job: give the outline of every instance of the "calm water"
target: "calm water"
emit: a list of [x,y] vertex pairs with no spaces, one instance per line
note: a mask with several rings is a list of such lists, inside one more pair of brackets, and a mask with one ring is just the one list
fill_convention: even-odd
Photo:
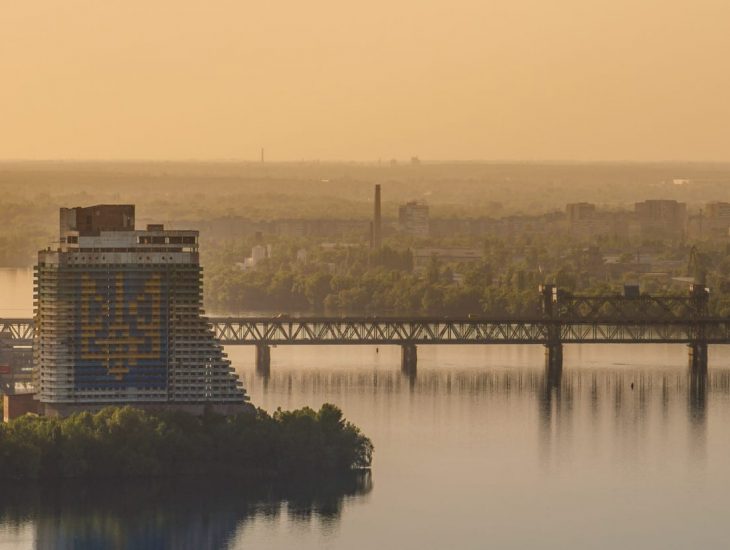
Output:
[[[273,348],[271,376],[266,380],[254,374],[252,349],[241,347],[227,349],[255,404],[270,410],[334,402],[375,441],[375,460],[371,475],[286,487],[187,482],[104,484],[35,488],[4,487],[0,501],[0,548],[486,548],[727,548],[730,535],[727,518],[730,477],[730,350],[712,348],[707,382],[691,380],[686,373],[686,350],[681,346],[567,347],[563,377],[557,388],[545,383],[540,347],[420,347],[416,379],[400,375],[398,348]],[[0,299],[11,290],[13,275],[0,272]]]

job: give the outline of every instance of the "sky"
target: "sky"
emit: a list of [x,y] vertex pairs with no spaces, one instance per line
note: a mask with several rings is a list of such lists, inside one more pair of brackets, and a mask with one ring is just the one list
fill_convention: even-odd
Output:
[[263,146],[268,160],[344,160],[371,161],[417,157],[423,160],[730,161],[730,1],[721,0],[371,0],[367,2],[303,0],[0,0],[0,159],[257,159]]

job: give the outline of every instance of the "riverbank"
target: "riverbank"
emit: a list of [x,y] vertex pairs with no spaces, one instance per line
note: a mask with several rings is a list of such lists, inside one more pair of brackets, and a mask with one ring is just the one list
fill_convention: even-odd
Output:
[[340,408],[325,403],[317,412],[307,407],[291,411],[276,410],[272,416],[260,408],[254,413],[229,416],[210,414],[199,417],[183,412],[147,412],[130,407],[109,407],[95,414],[84,412],[62,419],[28,415],[0,425],[0,477],[8,479],[45,479],[222,475],[236,477],[295,478],[322,473],[337,473],[370,466],[373,448],[371,441],[355,426],[345,420]]

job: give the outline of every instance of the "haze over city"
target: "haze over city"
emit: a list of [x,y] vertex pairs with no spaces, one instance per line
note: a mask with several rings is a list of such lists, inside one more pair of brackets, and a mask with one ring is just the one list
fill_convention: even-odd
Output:
[[370,2],[198,0],[25,0],[0,6],[0,441],[0,547],[16,549],[95,548],[169,550],[535,548],[576,549],[729,548],[730,432],[730,3],[726,0],[374,0]]
[[529,0],[373,1],[356,5],[332,1],[298,2],[108,1],[71,0],[64,2],[4,2],[0,19],[0,121],[0,159],[257,159],[263,146],[270,160],[370,160],[417,157],[434,160],[559,160],[730,161],[730,72],[724,52],[730,51],[730,4],[722,0],[560,1]]

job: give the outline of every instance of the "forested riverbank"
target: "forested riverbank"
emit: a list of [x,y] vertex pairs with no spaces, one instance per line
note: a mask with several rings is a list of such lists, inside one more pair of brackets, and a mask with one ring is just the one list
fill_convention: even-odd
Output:
[[0,477],[18,479],[43,479],[213,475],[241,477],[298,478],[323,473],[336,473],[370,466],[373,448],[371,441],[354,425],[344,419],[341,409],[325,403],[317,412],[307,407],[291,411],[276,410],[272,415],[263,410],[231,416],[209,414],[199,417],[181,412],[151,413],[129,407],[108,407],[95,414],[84,412],[62,419],[27,415],[0,425]]

